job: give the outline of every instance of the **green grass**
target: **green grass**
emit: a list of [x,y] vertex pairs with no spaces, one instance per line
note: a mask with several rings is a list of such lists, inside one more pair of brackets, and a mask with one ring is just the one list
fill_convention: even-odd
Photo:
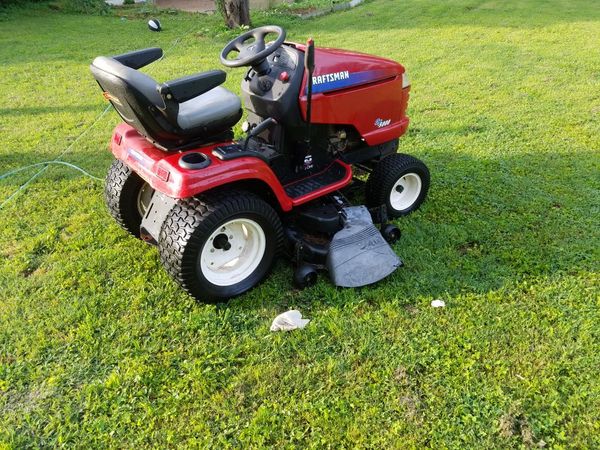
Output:
[[283,14],[286,13],[305,13],[310,11],[333,8],[335,4],[348,3],[344,0],[295,0],[290,2],[285,1],[276,5],[272,8],[272,12]]
[[[323,276],[315,287],[300,292],[291,288],[291,266],[280,260],[271,277],[255,290],[222,306],[197,305],[163,273],[155,249],[132,239],[117,227],[104,208],[101,184],[65,167],[51,167],[0,211],[0,441],[8,448],[38,447],[125,448],[217,447],[502,448],[511,447],[600,448],[600,231],[600,3],[586,0],[375,0],[352,10],[305,22],[268,13],[253,17],[256,26],[271,22],[286,25],[291,39],[369,52],[403,62],[411,76],[410,131],[401,141],[401,150],[423,159],[433,172],[430,198],[419,212],[397,222],[404,234],[396,249],[407,265],[376,286],[360,289],[335,289]],[[0,29],[0,174],[22,165],[55,158],[97,117],[106,105],[87,68],[93,56],[157,45],[166,49],[167,58],[147,70],[161,80],[218,67],[218,52],[234,33],[223,30],[218,17],[179,14],[160,16],[165,32],[148,33],[143,15],[128,18],[63,15],[40,6],[4,12]],[[110,111],[63,158],[102,178],[112,160],[106,146],[119,117]],[[305,330],[286,334],[268,333],[271,318],[288,308],[297,308],[313,320]],[[15,192],[36,170],[0,181],[0,202]],[[231,70],[226,86],[238,93],[242,70]],[[428,306],[436,297],[447,301],[445,310]]]

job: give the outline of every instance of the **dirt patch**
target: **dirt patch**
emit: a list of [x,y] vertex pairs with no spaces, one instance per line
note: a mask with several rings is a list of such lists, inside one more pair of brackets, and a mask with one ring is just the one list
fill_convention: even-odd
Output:
[[480,243],[477,241],[469,241],[467,242],[462,244],[458,246],[457,250],[460,255],[465,255],[471,251],[474,250],[478,249],[480,247]]
[[405,311],[411,316],[415,316],[419,313],[419,309],[416,306],[412,305],[408,305],[406,306],[405,307]]
[[417,396],[411,395],[407,395],[399,398],[399,402],[403,409],[406,417],[408,420],[419,423],[421,421],[419,414],[421,406],[421,400]]
[[401,366],[396,369],[394,373],[394,377],[395,381],[399,383],[401,385],[408,385],[409,383],[409,378],[407,370],[403,367]]
[[407,420],[418,424],[422,422],[422,416],[423,402],[421,396],[420,390],[413,385],[410,374],[406,368],[400,365],[394,372],[394,379],[401,388],[402,394],[398,398],[398,402]]
[[500,435],[505,438],[510,438],[516,436],[520,438],[524,445],[530,448],[535,447],[542,448],[546,446],[546,443],[542,440],[536,442],[533,432],[526,418],[521,414],[516,415],[510,412],[503,415],[499,420],[499,425]]

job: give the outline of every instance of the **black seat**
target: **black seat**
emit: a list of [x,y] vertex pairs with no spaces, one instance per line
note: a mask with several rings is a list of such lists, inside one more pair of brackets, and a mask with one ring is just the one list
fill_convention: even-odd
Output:
[[91,66],[91,70],[106,97],[124,120],[154,144],[166,150],[178,149],[205,142],[228,138],[232,136],[231,127],[238,122],[242,115],[240,99],[233,93],[220,86],[225,80],[227,74],[220,70],[204,72],[160,84],[147,75],[136,70],[162,57],[163,51],[159,48],[150,48],[112,57],[96,57]]

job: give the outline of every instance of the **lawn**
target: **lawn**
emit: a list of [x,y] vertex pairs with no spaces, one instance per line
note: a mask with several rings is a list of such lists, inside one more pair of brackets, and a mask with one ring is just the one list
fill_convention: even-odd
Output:
[[[419,212],[397,221],[404,235],[395,248],[407,265],[374,287],[336,290],[325,277],[306,291],[292,289],[290,264],[280,260],[268,280],[256,289],[223,305],[202,305],[190,299],[161,269],[156,249],[129,237],[111,220],[103,204],[101,183],[65,166],[52,165],[0,209],[0,448],[46,447],[115,448],[229,447],[244,448],[415,448],[600,447],[600,73],[600,3],[587,0],[373,0],[354,9],[307,21],[270,13],[256,14],[254,24],[282,23],[293,41],[313,36],[318,45],[360,50],[403,62],[411,78],[410,131],[401,141],[401,150],[424,160],[433,172],[429,199]],[[147,71],[161,80],[219,67],[218,52],[235,33],[222,29],[216,16],[162,14],[163,33],[149,33],[144,15],[75,16],[40,6],[0,12],[0,174],[24,165],[61,157],[102,178],[112,160],[106,146],[119,117],[112,111],[100,116],[106,105],[87,67],[95,56],[154,46],[165,48],[166,57]],[[313,321],[303,330],[280,335],[268,332],[274,315],[295,307]],[[4,202],[41,168],[35,167],[0,181],[0,202]],[[229,70],[226,86],[238,93],[243,69]],[[433,299],[444,299],[447,308],[430,308]]]

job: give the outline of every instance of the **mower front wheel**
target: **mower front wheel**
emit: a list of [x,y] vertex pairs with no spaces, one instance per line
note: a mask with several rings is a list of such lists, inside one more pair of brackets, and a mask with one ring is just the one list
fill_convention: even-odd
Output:
[[387,223],[389,224],[382,225],[381,233],[384,238],[389,244],[393,244],[398,241],[401,237],[401,231],[396,225]]
[[366,199],[369,207],[386,206],[388,217],[395,218],[406,215],[418,209],[425,200],[428,192],[430,181],[430,174],[426,165],[418,159],[406,154],[396,153],[388,156],[381,160],[370,174],[366,184]]
[[298,266],[294,272],[294,282],[295,286],[299,289],[304,289],[313,285],[317,283],[318,273],[315,267],[309,264],[303,263],[299,266]]
[[181,200],[172,208],[164,222],[159,236],[158,247],[161,260],[169,274],[189,293],[199,301],[213,303],[236,296],[254,287],[268,274],[283,243],[283,231],[280,218],[272,207],[256,195],[246,192],[230,192],[206,194],[200,197]]
[[105,184],[105,202],[111,215],[124,230],[136,237],[140,238],[140,225],[147,208],[151,201],[154,191],[149,185],[126,165],[122,161],[115,159],[112,164],[106,177]]

